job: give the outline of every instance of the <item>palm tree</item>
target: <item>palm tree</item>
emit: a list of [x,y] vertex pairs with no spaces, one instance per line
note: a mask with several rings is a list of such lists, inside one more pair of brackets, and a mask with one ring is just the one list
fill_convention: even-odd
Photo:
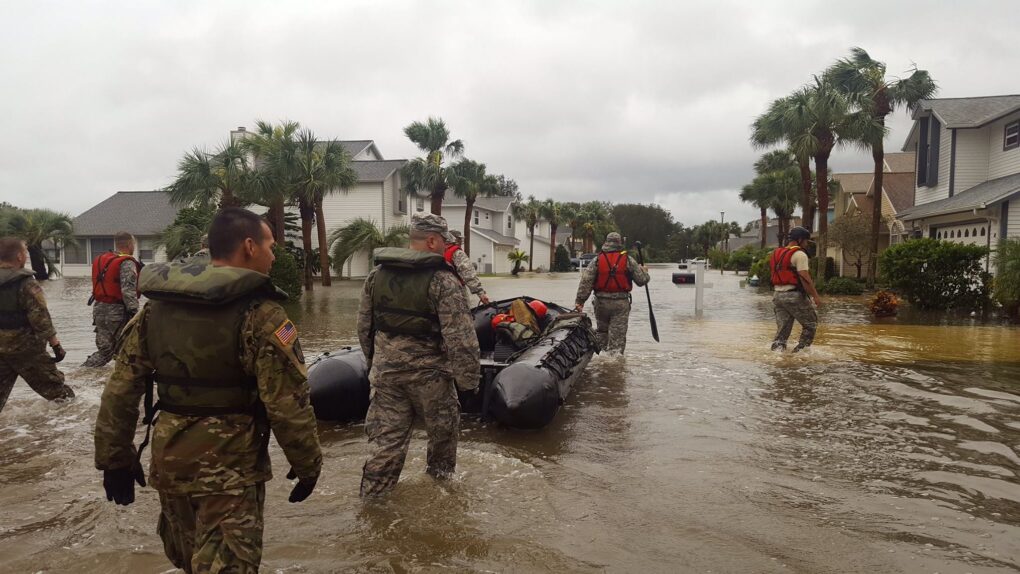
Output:
[[768,196],[768,188],[760,183],[757,178],[750,184],[744,185],[740,193],[740,200],[752,204],[760,209],[761,248],[765,248],[767,243],[768,216],[766,211],[770,208],[771,200]]
[[408,240],[410,230],[407,225],[395,226],[384,232],[371,219],[357,218],[347,224],[334,230],[329,234],[328,243],[332,251],[333,264],[338,273],[342,278],[342,266],[355,254],[362,251],[367,251],[371,260],[374,249],[382,247],[394,247],[406,245]]
[[241,206],[246,203],[245,197],[250,179],[250,171],[246,154],[237,142],[227,142],[219,147],[214,153],[210,154],[198,148],[186,153],[178,163],[178,172],[176,178],[165,190],[169,195],[171,202],[176,205],[199,205],[204,206],[217,205],[221,208]]
[[556,240],[558,226],[567,219],[569,209],[564,209],[564,205],[551,199],[547,199],[540,204],[539,210],[540,216],[548,221],[550,225],[550,258],[549,269],[552,270],[555,266],[555,257],[557,245]]
[[[339,190],[345,192],[359,180],[350,163],[350,157],[337,139],[320,143],[311,131],[303,130],[298,135],[298,151],[291,185],[298,202],[302,225],[302,241],[306,259],[317,256],[319,260],[318,267],[325,271],[322,275],[322,283],[325,287],[331,284],[328,262],[329,258],[328,250],[320,248],[317,253],[313,252],[311,238],[313,224],[317,229],[319,247],[326,245],[327,238],[322,204],[326,194]],[[305,268],[305,290],[312,290],[312,272],[315,265],[306,260]]]
[[794,155],[799,172],[801,195],[799,202],[802,208],[802,224],[809,229],[814,227],[815,203],[812,173],[810,169],[810,160],[815,151],[810,141],[797,137],[811,130],[811,126],[792,112],[799,106],[807,105],[807,92],[799,91],[793,94],[773,101],[766,112],[757,118],[752,125],[751,141],[755,147],[763,148],[783,143],[787,144],[787,150]]
[[519,274],[521,266],[524,262],[530,262],[530,256],[518,249],[514,249],[507,254],[507,259],[515,264],[510,272],[515,276]]
[[921,100],[933,97],[939,88],[927,71],[914,68],[907,78],[886,79],[886,63],[875,60],[862,48],[854,47],[849,57],[841,59],[827,69],[825,74],[829,81],[850,98],[854,105],[871,116],[875,122],[874,128],[861,142],[870,148],[874,162],[874,176],[873,183],[875,191],[872,216],[871,246],[869,259],[868,280],[869,286],[874,284],[882,217],[882,195],[883,191],[885,118],[895,111],[897,106],[915,107]]
[[426,122],[413,122],[404,129],[405,135],[427,155],[412,160],[406,164],[402,170],[402,176],[405,182],[405,190],[416,192],[420,190],[428,191],[431,202],[431,210],[433,214],[441,215],[442,205],[446,190],[450,187],[447,170],[443,160],[459,158],[463,153],[464,145],[461,140],[450,141],[450,132],[442,119],[429,117]]
[[528,257],[529,271],[532,271],[534,247],[534,230],[539,221],[541,216],[540,212],[541,204],[536,200],[534,196],[529,196],[527,202],[515,202],[511,207],[514,217],[525,222],[530,238],[530,244]]
[[609,212],[604,203],[596,201],[592,201],[581,204],[579,216],[583,232],[584,246],[584,251],[589,254],[595,250],[594,242],[596,233],[600,225],[610,220]]
[[58,249],[67,243],[74,243],[72,216],[47,209],[23,209],[9,208],[0,212],[0,235],[11,235],[23,239],[28,247],[31,265],[37,279],[42,280],[48,279],[50,275],[60,275],[55,262],[46,254],[44,244],[49,243]]
[[300,128],[299,122],[285,121],[276,126],[264,121],[258,120],[253,134],[239,142],[241,149],[251,155],[254,161],[254,169],[251,176],[249,191],[251,202],[266,206],[268,210],[267,217],[273,229],[274,238],[279,245],[285,244],[285,206],[293,200],[292,177],[296,170],[298,151],[298,144],[295,138]]
[[466,254],[470,254],[470,244],[471,236],[470,229],[473,207],[479,197],[489,197],[499,194],[500,190],[497,178],[486,173],[486,164],[464,158],[450,167],[448,178],[456,195],[465,199],[466,207],[464,216],[463,233],[463,243],[462,247]]

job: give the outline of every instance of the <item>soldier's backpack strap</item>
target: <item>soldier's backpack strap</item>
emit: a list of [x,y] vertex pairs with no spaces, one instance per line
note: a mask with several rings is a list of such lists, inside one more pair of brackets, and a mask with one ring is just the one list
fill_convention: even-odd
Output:
[[150,442],[150,435],[155,417],[159,408],[158,404],[154,404],[154,387],[155,381],[154,372],[146,377],[143,406],[144,410],[142,423],[146,425],[146,431],[145,436],[137,451],[137,462],[140,463],[143,452]]

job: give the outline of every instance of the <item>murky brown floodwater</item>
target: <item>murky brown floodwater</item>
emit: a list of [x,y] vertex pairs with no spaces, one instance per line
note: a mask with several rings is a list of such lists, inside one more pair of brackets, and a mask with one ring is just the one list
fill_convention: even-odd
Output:
[[[808,354],[777,356],[766,350],[773,331],[769,298],[740,288],[736,277],[712,275],[703,318],[693,316],[693,291],[673,288],[666,268],[653,270],[653,297],[662,343],[651,341],[644,296],[636,297],[627,357],[596,357],[553,424],[540,432],[512,432],[465,421],[457,480],[439,485],[423,474],[424,442],[417,436],[400,486],[384,503],[365,505],[357,497],[360,469],[368,449],[361,426],[320,426],[326,466],[317,493],[304,504],[287,504],[286,464],[275,444],[272,452],[279,478],[268,485],[265,572],[414,572],[418,571],[615,572],[1002,572],[1020,570],[1020,330],[967,322],[933,325],[920,318],[871,321],[858,300],[829,300],[817,346]],[[155,530],[159,499],[149,488],[127,509],[107,503],[92,463],[92,427],[106,371],[78,368],[92,347],[85,283],[68,280],[48,284],[47,290],[68,355],[68,379],[79,394],[78,401],[60,406],[48,404],[19,383],[0,419],[0,572],[171,572]],[[355,342],[356,282],[344,282],[310,295],[294,309],[308,355]],[[526,294],[571,303],[578,275],[574,274],[526,279],[486,279],[487,289],[497,298]]]

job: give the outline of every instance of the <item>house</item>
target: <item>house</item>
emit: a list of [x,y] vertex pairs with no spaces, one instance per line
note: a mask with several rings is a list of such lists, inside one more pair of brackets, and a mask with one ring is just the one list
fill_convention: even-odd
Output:
[[[514,198],[508,197],[477,198],[469,216],[471,235],[469,251],[469,257],[480,273],[510,273],[512,265],[507,258],[510,251],[519,248],[527,252],[527,240],[522,240],[518,234],[518,226],[510,208]],[[450,196],[444,199],[442,213],[451,229],[464,230],[466,202],[463,198]],[[422,200],[415,208],[414,213],[425,213],[427,208],[427,200]],[[542,260],[536,259],[535,264]]]
[[165,249],[156,245],[159,236],[165,228],[173,222],[179,209],[170,204],[168,195],[161,191],[122,191],[115,194],[73,219],[75,244],[69,243],[64,246],[60,264],[61,274],[66,277],[91,277],[91,263],[95,257],[114,248],[114,234],[123,231],[131,233],[136,237],[136,257],[144,263],[166,261]]
[[914,123],[903,146],[903,151],[916,151],[917,155],[912,206],[897,214],[904,227],[904,232],[915,237],[927,237],[963,243],[984,245],[994,250],[1001,238],[1020,238],[1020,95],[922,100],[913,112]]
[[[879,252],[884,251],[889,245],[902,241],[905,232],[902,223],[896,218],[900,213],[912,206],[913,196],[915,154],[911,152],[885,153],[884,164],[882,203],[882,214],[887,223],[881,231],[879,238]],[[863,173],[841,173],[833,174],[832,178],[841,185],[834,195],[832,203],[836,217],[857,212],[865,214],[869,222],[873,211],[875,190],[874,185],[874,175],[871,171]],[[856,264],[856,257],[847,258],[841,249],[831,246],[828,251],[830,256],[834,258],[837,270],[841,276],[856,276],[858,271]],[[862,269],[867,269],[867,261],[863,260]]]
[[[714,248],[732,252],[748,246],[760,248],[762,236],[761,231],[761,219],[756,219],[747,223],[743,232],[739,235],[731,234],[727,240],[717,242]],[[771,217],[767,222],[767,227],[765,231],[766,239],[766,247],[778,247],[779,227],[779,220]],[[801,225],[800,217],[792,217],[788,223],[790,227]]]

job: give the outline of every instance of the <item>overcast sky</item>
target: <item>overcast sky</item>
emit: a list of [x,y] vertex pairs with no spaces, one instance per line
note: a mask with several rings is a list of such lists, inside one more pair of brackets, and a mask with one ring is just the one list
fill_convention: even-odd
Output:
[[[76,215],[119,190],[148,190],[168,185],[182,153],[195,146],[215,148],[235,126],[252,126],[255,119],[299,121],[322,138],[373,139],[387,159],[418,155],[401,131],[409,122],[439,115],[466,145],[466,155],[518,181],[522,194],[567,201],[659,202],[688,226],[727,212],[727,220],[754,220],[757,211],[737,199],[738,189],[751,178],[751,164],[761,152],[748,145],[749,123],[774,99],[792,91],[857,44],[888,63],[891,75],[904,73],[914,64],[931,72],[945,97],[1020,93],[1017,0],[954,2],[825,1],[661,2],[471,1],[455,2],[345,1],[56,2],[4,0],[0,39],[0,109],[5,110],[0,148],[0,199],[22,206],[55,208]],[[857,152],[841,153],[830,163],[835,171],[868,171],[869,158]],[[905,111],[896,113],[887,148],[898,150],[910,124]]]

